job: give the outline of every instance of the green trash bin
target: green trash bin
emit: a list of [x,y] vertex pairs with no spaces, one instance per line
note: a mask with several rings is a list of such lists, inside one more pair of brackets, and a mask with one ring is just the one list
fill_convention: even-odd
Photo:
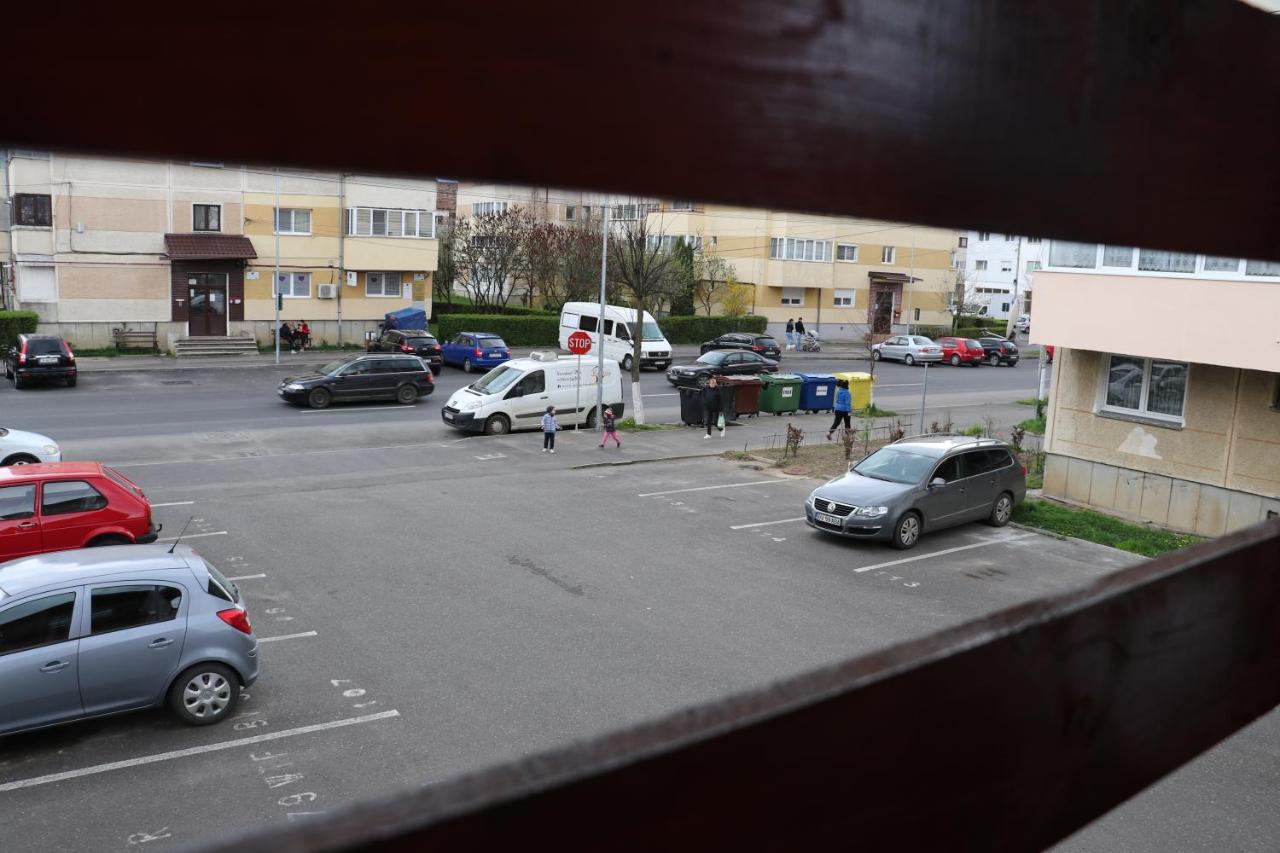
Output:
[[795,412],[799,407],[804,381],[798,374],[764,374],[760,376],[763,385],[760,397],[760,411],[778,415]]

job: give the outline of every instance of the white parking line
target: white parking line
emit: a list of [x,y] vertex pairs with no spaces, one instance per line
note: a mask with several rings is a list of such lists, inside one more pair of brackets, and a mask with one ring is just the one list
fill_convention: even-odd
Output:
[[267,577],[265,573],[254,574],[241,576],[229,577],[228,580],[233,581],[238,581],[252,579],[258,579]]
[[193,505],[195,501],[177,501],[179,502],[151,503],[152,508]]
[[745,483],[730,484],[696,487],[639,494],[639,498],[700,491],[752,486],[770,485],[774,484],[790,482],[789,480],[776,479],[767,481],[756,481]]
[[417,404],[396,404],[398,405],[381,406],[342,407],[321,409],[300,409],[297,413],[304,414],[310,414],[326,412],[334,413],[339,412],[365,411],[370,410],[379,410],[408,409],[417,408]]
[[903,384],[885,384],[887,385],[876,384],[874,388],[879,389],[912,387],[921,387],[924,383],[907,383]]
[[801,517],[770,521],[731,526],[730,530],[739,530],[786,523],[792,523],[806,520],[804,516]]
[[641,395],[644,397],[664,397],[679,396],[679,392],[674,392],[670,393],[643,394]]
[[300,727],[178,750],[96,765],[83,768],[0,784],[0,792],[13,791],[93,775],[207,753],[226,750],[306,734],[367,723],[401,716],[396,709],[371,714]]
[[227,535],[228,531],[223,531],[188,534],[177,537],[170,537],[160,538],[155,541],[160,542],[168,542],[177,541],[180,539],[184,541],[188,539],[221,535]]
[[871,565],[854,569],[858,573],[889,567],[953,553],[989,545],[1006,543],[1028,538],[1039,535],[1034,533],[1026,533],[1019,535],[988,540],[961,546],[954,547],[938,551]]
[[259,637],[257,642],[261,643],[278,641],[299,638],[312,637],[318,635],[315,630],[305,632],[269,637]]

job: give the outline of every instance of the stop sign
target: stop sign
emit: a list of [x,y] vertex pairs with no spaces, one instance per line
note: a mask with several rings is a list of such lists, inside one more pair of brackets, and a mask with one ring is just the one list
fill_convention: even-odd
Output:
[[592,339],[588,333],[580,331],[574,331],[568,338],[567,344],[569,352],[576,355],[583,355],[589,353],[592,347]]

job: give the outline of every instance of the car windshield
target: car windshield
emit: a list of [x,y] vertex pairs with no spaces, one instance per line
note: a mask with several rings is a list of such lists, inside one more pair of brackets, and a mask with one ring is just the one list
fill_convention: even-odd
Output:
[[502,365],[490,371],[470,386],[471,390],[484,394],[493,394],[501,392],[513,384],[524,372],[520,369],[506,365]]
[[405,338],[407,343],[413,346],[427,346],[436,344],[438,342],[433,337],[427,336],[420,336],[418,337]]
[[477,338],[477,346],[486,349],[505,349],[508,347],[501,338],[495,337]]
[[770,337],[761,337],[756,339],[758,345],[766,347],[777,347],[778,345],[777,341]]
[[348,364],[350,362],[345,359],[335,360],[324,365],[320,368],[320,372],[324,374],[332,374]]
[[658,341],[665,340],[664,336],[656,323],[651,321],[645,321],[642,326],[642,339],[646,341]]
[[981,343],[976,340],[970,339],[965,341],[967,347],[972,348],[981,348]]
[[728,354],[722,351],[713,351],[705,354],[697,359],[697,363],[716,366],[721,364]]
[[60,355],[62,351],[60,339],[28,339],[27,344],[26,351],[28,355]]
[[927,338],[923,337],[914,337],[910,340],[916,345],[921,346],[928,346],[933,344],[933,341]]
[[891,447],[884,447],[869,456],[853,467],[853,471],[867,477],[905,484],[920,483],[927,474],[936,460],[932,457]]

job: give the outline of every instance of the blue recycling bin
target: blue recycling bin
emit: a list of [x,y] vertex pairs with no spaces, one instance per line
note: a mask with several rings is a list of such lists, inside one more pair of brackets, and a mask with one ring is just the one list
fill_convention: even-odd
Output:
[[830,374],[802,373],[799,375],[803,381],[800,400],[798,408],[813,413],[833,410],[836,390],[836,378]]

